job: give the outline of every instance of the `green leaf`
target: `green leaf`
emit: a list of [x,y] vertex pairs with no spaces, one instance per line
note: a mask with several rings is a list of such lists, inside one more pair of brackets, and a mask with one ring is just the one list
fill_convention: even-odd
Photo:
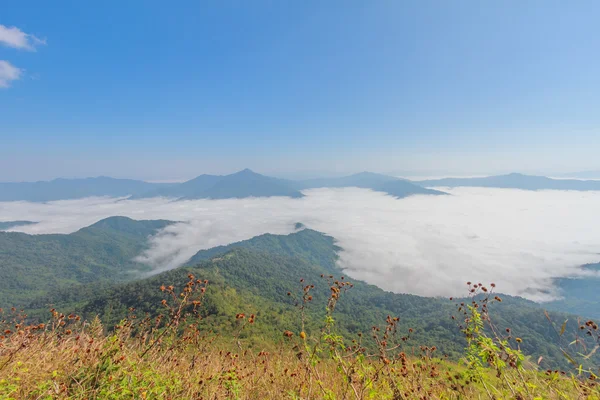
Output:
[[568,319],[564,321],[561,327],[560,334],[561,337],[564,333],[566,328],[566,326]]
[[567,359],[570,363],[576,366],[577,364],[573,358],[565,351],[562,348],[561,350],[562,352]]
[[594,348],[588,355],[584,356],[584,359],[588,359],[597,351],[600,346],[598,345],[597,344]]

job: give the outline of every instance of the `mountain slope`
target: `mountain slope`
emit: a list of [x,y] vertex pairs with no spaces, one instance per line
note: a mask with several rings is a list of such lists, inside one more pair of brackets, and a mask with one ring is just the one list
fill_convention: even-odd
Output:
[[50,181],[30,182],[0,183],[0,201],[24,201],[41,202],[70,199],[75,199],[93,196],[101,196],[120,197],[138,194],[150,191],[162,187],[166,187],[171,184],[160,184],[128,179],[118,179],[106,177],[95,177],[97,178],[73,179],[57,179]]
[[41,202],[70,199],[76,199],[93,196],[128,197],[132,199],[140,199],[158,197],[166,197],[178,199],[219,199],[282,196],[294,198],[304,197],[300,190],[313,188],[332,187],[353,187],[364,188],[387,193],[398,198],[419,194],[439,195],[444,193],[437,191],[425,190],[420,186],[427,186],[421,182],[417,185],[409,181],[390,176],[368,172],[364,172],[344,177],[315,179],[299,181],[286,180],[270,177],[246,169],[236,173],[222,176],[205,174],[182,183],[159,184],[127,179],[117,179],[106,177],[79,179],[56,179],[52,181],[11,183],[0,183],[0,201],[24,201]]
[[599,275],[579,278],[561,278],[555,279],[555,285],[560,289],[560,293],[563,298],[544,304],[546,308],[572,313],[576,313],[588,318],[600,319],[600,294],[598,290],[600,286],[600,263],[584,265],[584,269],[597,273]]
[[159,197],[184,198],[186,197],[191,198],[197,197],[201,193],[209,189],[222,179],[222,176],[204,174],[185,182],[167,187],[157,189],[130,197],[133,199]]
[[222,177],[215,185],[192,196],[185,198],[190,199],[208,198],[217,199],[256,197],[287,196],[285,197],[298,198],[303,197],[302,193],[288,185],[286,181],[279,179],[265,176],[254,172],[248,169],[246,169],[236,173]]
[[[262,235],[247,242],[199,253],[195,258],[204,260],[194,267],[179,268],[147,279],[119,285],[84,285],[75,290],[57,291],[46,297],[37,299],[31,306],[38,309],[51,304],[66,312],[74,311],[90,318],[98,313],[109,326],[115,324],[128,313],[129,308],[134,307],[140,315],[156,316],[163,310],[160,303],[164,296],[158,289],[162,284],[180,287],[186,282],[189,273],[211,282],[205,304],[203,325],[222,335],[232,335],[235,328],[231,321],[234,315],[241,312],[257,314],[256,333],[258,341],[277,340],[283,330],[289,329],[296,332],[300,329],[300,318],[293,299],[302,293],[302,285],[313,284],[314,303],[310,303],[306,331],[314,331],[321,322],[324,314],[323,307],[330,292],[330,283],[320,275],[329,275],[335,267],[336,248],[331,238],[317,238],[318,232],[307,230],[286,236]],[[374,286],[352,280],[354,287],[343,295],[336,309],[335,320],[341,331],[349,335],[370,331],[372,326],[381,324],[388,315],[399,316],[403,334],[412,327],[411,342],[418,345],[436,346],[442,352],[455,358],[463,348],[464,343],[451,316],[456,313],[456,308],[447,300],[386,292]],[[501,329],[509,327],[524,340],[520,347],[535,360],[542,356],[542,368],[566,364],[558,345],[560,340],[537,304],[524,300],[503,295],[504,301],[494,306],[492,313],[496,325]],[[576,317],[550,312],[550,317],[559,323],[569,318],[563,340],[572,340],[572,332],[577,331]],[[308,242],[320,243],[310,255],[312,260],[324,260],[323,265],[294,255],[302,255]],[[338,277],[343,273],[336,269],[333,274]]]
[[29,225],[36,224],[36,222],[30,221],[0,221],[0,231],[4,230],[8,230],[16,227]]
[[139,198],[147,198],[159,196],[190,200],[193,199],[218,199],[260,197],[283,196],[295,198],[299,198],[303,196],[299,191],[290,186],[288,181],[262,175],[247,169],[235,173],[223,176],[211,175],[201,175],[191,180],[165,188],[154,190],[132,197],[132,199]]
[[398,198],[403,198],[408,196],[421,194],[424,195],[447,195],[444,192],[436,190],[424,188],[407,181],[401,180],[396,180],[387,182],[375,188],[374,190],[384,192]]
[[300,181],[295,182],[296,187],[303,189],[330,187],[354,187],[363,188],[386,193],[398,198],[402,198],[417,194],[436,195],[446,194],[437,190],[426,189],[406,180],[391,176],[368,172],[362,172],[354,175],[336,178],[323,178]]
[[348,176],[332,178],[321,178],[297,181],[296,184],[303,189],[329,187],[348,187],[373,188],[388,182],[400,179],[392,176],[391,176],[364,171],[364,172],[359,173]]
[[145,249],[148,236],[172,223],[171,221],[136,221],[123,217],[111,217],[71,234],[30,235],[16,232],[0,232],[0,307],[20,305],[33,296],[49,292],[63,285],[107,281],[115,282],[129,280],[136,276],[136,272],[147,270],[146,266],[131,260]]
[[553,179],[541,176],[533,176],[516,173],[511,174],[478,178],[448,178],[433,180],[414,181],[415,184],[425,187],[482,187],[505,188],[510,188],[526,190],[565,190],[588,191],[600,190],[600,181],[567,179]]
[[337,252],[341,249],[335,243],[333,238],[316,231],[308,229],[304,229],[296,233],[285,236],[285,235],[264,234],[250,239],[224,246],[220,246],[205,250],[201,250],[188,261],[185,265],[193,265],[210,259],[220,254],[228,252],[237,248],[242,248],[275,254],[283,256],[301,258],[316,265],[320,265],[329,272],[340,273],[335,264],[338,258]]

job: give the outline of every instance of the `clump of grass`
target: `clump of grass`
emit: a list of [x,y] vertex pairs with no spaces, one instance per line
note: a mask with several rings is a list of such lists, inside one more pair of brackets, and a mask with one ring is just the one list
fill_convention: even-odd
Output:
[[[541,371],[535,363],[528,363],[520,350],[521,339],[509,329],[501,330],[494,325],[489,309],[502,301],[494,292],[494,285],[469,284],[470,300],[456,304],[461,317],[455,317],[467,343],[461,363],[454,363],[437,354],[436,346],[426,347],[411,343],[412,328],[404,326],[398,317],[389,316],[369,332],[345,338],[336,329],[335,306],[354,285],[343,277],[321,276],[329,284],[330,292],[325,305],[326,313],[320,328],[307,333],[304,326],[305,317],[313,308],[313,285],[301,280],[299,293],[287,293],[298,309],[301,331],[286,330],[281,332],[282,342],[265,349],[251,349],[241,333],[252,329],[257,316],[240,312],[230,316],[236,330],[227,338],[216,335],[204,324],[202,310],[209,282],[190,274],[182,289],[164,285],[158,288],[164,295],[161,305],[163,311],[155,316],[138,316],[135,309],[113,329],[105,329],[98,318],[86,322],[76,315],[66,315],[52,309],[50,321],[43,324],[28,324],[25,313],[14,309],[2,313],[0,320],[0,399],[335,399],[442,399],[491,398],[542,399],[600,398],[595,372],[575,365],[572,371]],[[597,324],[588,320],[581,325],[576,347],[585,350],[585,356],[595,353],[600,341]]]

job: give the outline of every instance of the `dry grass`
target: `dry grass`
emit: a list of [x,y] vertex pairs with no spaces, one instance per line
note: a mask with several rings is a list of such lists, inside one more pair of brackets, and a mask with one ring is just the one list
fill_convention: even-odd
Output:
[[[184,290],[176,293],[174,287],[160,287],[165,295],[163,316],[137,319],[133,309],[131,316],[108,334],[97,318],[89,323],[74,315],[64,315],[53,309],[53,319],[47,324],[27,325],[16,310],[6,313],[0,335],[0,399],[315,399],[454,399],[477,398],[558,399],[588,398],[600,400],[600,392],[592,374],[583,372],[580,376],[553,371],[541,372],[520,363],[520,354],[500,338],[488,338],[478,327],[477,315],[483,321],[490,320],[485,307],[472,307],[465,314],[465,333],[474,347],[465,351],[465,362],[459,365],[436,357],[436,348],[417,347],[418,356],[407,356],[409,337],[398,337],[398,319],[391,317],[369,334],[352,339],[343,338],[336,334],[332,314],[337,303],[351,284],[329,278],[331,293],[327,306],[329,312],[321,330],[309,336],[302,332],[283,331],[281,342],[261,351],[247,349],[239,333],[252,327],[255,316],[240,314],[233,316],[239,328],[227,341],[199,328],[202,317],[199,312],[208,283],[190,276]],[[304,318],[305,305],[312,300],[312,285],[304,285],[298,304],[299,318]],[[372,341],[373,346],[365,346],[364,340]],[[593,324],[585,329],[595,330]]]

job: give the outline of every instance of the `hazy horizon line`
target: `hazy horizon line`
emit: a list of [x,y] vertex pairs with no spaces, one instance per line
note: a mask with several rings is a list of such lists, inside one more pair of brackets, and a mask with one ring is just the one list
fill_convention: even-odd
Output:
[[350,171],[342,173],[306,173],[302,172],[294,173],[285,173],[259,172],[250,168],[246,168],[224,173],[211,173],[203,172],[186,177],[162,178],[138,178],[129,176],[109,175],[105,174],[93,175],[88,175],[58,176],[53,178],[32,180],[0,180],[0,183],[28,183],[51,182],[57,180],[76,180],[106,178],[141,181],[149,183],[172,183],[174,184],[186,182],[202,175],[211,175],[224,176],[232,174],[248,169],[259,174],[277,178],[290,180],[329,179],[344,177],[358,174],[366,172],[391,176],[396,178],[409,180],[411,181],[444,179],[449,178],[480,178],[494,176],[508,175],[513,173],[534,176],[543,176],[551,179],[562,180],[572,179],[575,180],[600,180],[600,169],[597,171],[592,170],[588,171],[565,173],[550,173],[546,174],[542,173],[515,171],[480,173],[446,173],[424,172],[420,173],[416,171],[407,172],[403,173],[386,171],[382,172],[371,170]]

